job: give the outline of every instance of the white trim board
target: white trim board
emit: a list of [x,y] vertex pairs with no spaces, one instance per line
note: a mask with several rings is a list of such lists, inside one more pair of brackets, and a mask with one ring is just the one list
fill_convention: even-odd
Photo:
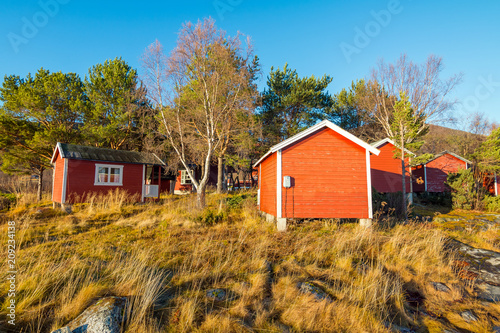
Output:
[[141,202],[144,202],[145,197],[144,193],[145,189],[145,176],[146,166],[144,163],[143,166],[142,176],[141,183]]
[[[394,141],[389,138],[385,138],[385,139],[372,143],[370,145],[376,148],[378,148],[384,144],[387,143],[391,143],[391,144],[399,149],[400,149],[400,147],[394,143]],[[412,152],[405,148],[405,152],[411,155],[416,156],[416,154]]]
[[495,181],[495,196],[498,196],[498,181],[496,172],[494,173]]
[[61,195],[61,204],[64,204],[66,201],[67,186],[68,170],[68,159],[66,158],[64,158],[63,180]]
[[274,146],[252,166],[255,167],[261,163],[269,154],[276,152],[285,148],[292,144],[317,131],[324,128],[329,128],[337,133],[341,135],[365,149],[370,152],[378,156],[380,151],[371,145],[361,140],[350,133],[344,130],[338,126],[327,120],[324,120],[319,123],[289,138]]
[[427,175],[426,166],[424,163],[424,189],[426,193],[427,191]]
[[369,219],[373,218],[372,196],[371,175],[370,156],[370,152],[366,149],[366,161],[367,181],[367,185],[368,203],[368,207]]
[[277,218],[282,218],[282,178],[281,180],[282,174],[282,151],[278,149],[277,154],[277,186],[276,190],[277,196],[277,202],[276,200],[277,206]]

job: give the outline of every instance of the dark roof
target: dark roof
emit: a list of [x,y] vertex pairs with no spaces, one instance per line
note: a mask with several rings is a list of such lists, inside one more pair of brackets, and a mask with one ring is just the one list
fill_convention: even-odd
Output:
[[62,158],[66,158],[84,160],[125,163],[162,165],[166,165],[163,161],[154,154],[150,153],[139,152],[101,148],[71,144],[57,143],[52,160],[53,164],[56,151],[59,150]]

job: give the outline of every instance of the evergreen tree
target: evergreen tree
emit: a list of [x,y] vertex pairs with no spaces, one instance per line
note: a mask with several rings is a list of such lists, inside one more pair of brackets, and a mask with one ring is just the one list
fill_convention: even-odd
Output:
[[296,134],[306,128],[325,118],[325,111],[332,106],[332,99],[326,89],[333,79],[329,76],[325,74],[322,78],[308,77],[300,78],[295,70],[290,69],[286,63],[283,69],[276,69],[272,68],[267,80],[267,87],[262,94],[262,106],[259,112],[259,116],[263,124],[263,134],[266,146],[271,146]]
[[83,85],[78,75],[71,73],[65,74],[61,72],[53,73],[41,68],[33,78],[30,74],[24,79],[14,75],[6,76],[0,90],[0,100],[4,102],[0,114],[0,149],[2,153],[2,170],[7,173],[14,173],[37,174],[39,178],[38,191],[38,198],[41,199],[41,187],[43,179],[43,171],[50,167],[50,161],[53,150],[57,142],[77,143],[82,141],[82,136],[79,130],[85,117],[87,102],[83,89]]
[[90,111],[85,126],[85,130],[88,136],[87,141],[93,145],[115,149],[119,149],[125,146],[129,149],[136,148],[140,143],[134,141],[141,122],[146,118],[152,122],[152,113],[146,100],[146,90],[141,85],[138,79],[137,71],[120,58],[112,60],[107,60],[102,64],[97,64],[90,69],[84,83],[85,90],[90,102]]

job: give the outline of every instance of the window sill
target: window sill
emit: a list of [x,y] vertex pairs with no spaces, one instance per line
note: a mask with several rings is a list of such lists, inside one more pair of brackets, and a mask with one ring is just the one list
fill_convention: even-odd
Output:
[[94,186],[123,186],[123,183],[94,183]]

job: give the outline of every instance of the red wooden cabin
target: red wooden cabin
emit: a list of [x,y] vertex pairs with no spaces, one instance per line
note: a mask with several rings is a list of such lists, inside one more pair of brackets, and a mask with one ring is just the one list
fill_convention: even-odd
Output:
[[[402,192],[402,164],[400,158],[395,158],[395,152],[400,150],[391,139],[387,138],[380,141],[370,144],[374,147],[381,151],[379,155],[371,155],[371,159],[370,164],[371,168],[372,184],[376,191],[383,193],[387,193]],[[406,193],[410,193],[410,175],[408,171],[406,171],[405,185]],[[413,153],[406,149],[405,150],[405,154],[414,155]],[[404,163],[408,164],[408,158],[406,158]]]
[[451,190],[446,183],[448,174],[451,173],[457,172],[461,169],[467,169],[472,162],[451,152],[444,151],[432,159],[426,162],[413,168],[412,172],[415,180],[413,184],[413,188],[414,192],[450,192]]
[[106,193],[111,190],[118,189],[126,190],[131,195],[137,195],[138,201],[143,201],[147,198],[158,198],[161,192],[169,191],[170,182],[162,171],[166,164],[154,154],[83,146],[63,143],[58,143],[54,151],[51,162],[54,166],[52,199],[55,205],[59,204],[63,207],[71,207],[71,203],[85,202],[87,196],[93,193]]
[[378,155],[380,151],[327,120],[325,120],[274,146],[253,166],[259,169],[259,184],[258,199],[260,210],[268,214],[269,219],[278,218],[278,230],[286,230],[286,218],[359,218],[366,222],[372,218],[371,181],[370,164],[370,153]]
[[[177,176],[175,180],[175,184],[173,186],[173,194],[187,194],[195,191],[195,188],[185,168],[177,171]],[[208,185],[211,186],[217,186],[217,165],[210,165]],[[192,173],[197,180],[200,180],[202,176],[202,171],[200,167],[192,163],[191,168]]]

